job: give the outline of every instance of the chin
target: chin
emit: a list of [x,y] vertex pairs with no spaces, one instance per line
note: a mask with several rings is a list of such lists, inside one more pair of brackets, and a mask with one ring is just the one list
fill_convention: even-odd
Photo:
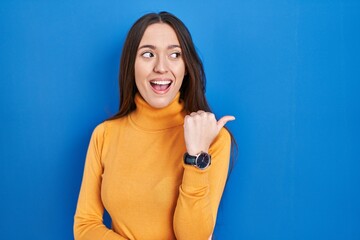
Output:
[[170,91],[165,92],[167,93],[159,94],[152,91],[139,91],[140,94],[143,98],[151,107],[159,109],[164,108],[170,105],[174,99],[175,99],[178,92],[179,91],[172,91],[176,89],[169,89]]
[[160,99],[158,100],[153,100],[148,102],[148,104],[154,108],[158,108],[158,109],[167,107],[170,103],[172,101],[168,99],[164,99],[160,100]]

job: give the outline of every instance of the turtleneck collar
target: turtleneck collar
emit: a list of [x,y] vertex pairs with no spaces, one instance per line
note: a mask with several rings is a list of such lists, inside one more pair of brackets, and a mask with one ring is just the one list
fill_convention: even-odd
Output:
[[179,91],[171,103],[167,106],[163,108],[155,108],[151,106],[143,99],[139,93],[135,94],[135,99],[136,109],[131,113],[129,115],[130,120],[136,125],[141,128],[145,130],[154,131],[163,130],[181,125],[183,125],[185,115],[186,115],[183,102],[179,102],[180,98],[180,93]]

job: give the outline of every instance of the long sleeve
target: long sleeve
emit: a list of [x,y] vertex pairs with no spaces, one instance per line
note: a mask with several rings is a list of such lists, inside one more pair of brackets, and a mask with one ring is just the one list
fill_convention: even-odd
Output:
[[74,220],[74,236],[76,240],[121,240],[126,239],[106,227],[103,223],[103,219],[104,207],[101,200],[101,187],[103,168],[101,160],[102,146],[103,146],[105,130],[104,129],[104,124],[100,124],[94,131],[91,138],[86,158],[82,183],[75,215]]
[[210,147],[209,152],[212,157],[212,163],[208,169],[204,170],[199,170],[192,166],[184,165],[184,171],[182,183],[179,189],[179,195],[174,215],[174,230],[177,240],[189,239],[206,240],[212,235],[215,225],[218,208],[225,185],[228,171],[230,155],[231,141],[230,134],[223,128]]

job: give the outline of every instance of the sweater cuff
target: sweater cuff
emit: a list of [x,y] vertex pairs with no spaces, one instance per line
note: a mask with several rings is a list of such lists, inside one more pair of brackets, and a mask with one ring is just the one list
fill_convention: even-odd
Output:
[[127,239],[117,234],[111,230],[108,230],[104,236],[103,240],[125,240]]
[[211,167],[211,166],[204,170],[197,169],[196,167],[187,165],[183,163],[184,169],[182,184],[183,190],[186,190],[186,188],[201,188],[208,187],[209,185],[209,171]]

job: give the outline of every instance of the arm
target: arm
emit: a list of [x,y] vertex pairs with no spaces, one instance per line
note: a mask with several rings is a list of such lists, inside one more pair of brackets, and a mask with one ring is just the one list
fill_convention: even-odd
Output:
[[200,151],[209,152],[212,157],[212,164],[206,170],[200,170],[192,166],[184,165],[184,171],[182,184],[179,189],[179,195],[174,217],[174,229],[176,237],[180,240],[185,239],[210,239],[215,225],[218,208],[225,185],[227,175],[230,156],[231,140],[230,135],[223,127],[226,122],[235,118],[226,116],[217,122],[213,114],[205,113],[199,110],[198,114],[192,114],[185,119],[184,127],[186,147],[189,154],[194,155]]
[[101,154],[104,137],[104,124],[100,124],[94,131],[91,138],[87,154],[84,170],[83,178],[74,220],[74,236],[76,240],[121,240],[125,239],[106,227],[103,223],[103,219],[104,207],[101,200],[101,187],[103,168],[101,161]]

